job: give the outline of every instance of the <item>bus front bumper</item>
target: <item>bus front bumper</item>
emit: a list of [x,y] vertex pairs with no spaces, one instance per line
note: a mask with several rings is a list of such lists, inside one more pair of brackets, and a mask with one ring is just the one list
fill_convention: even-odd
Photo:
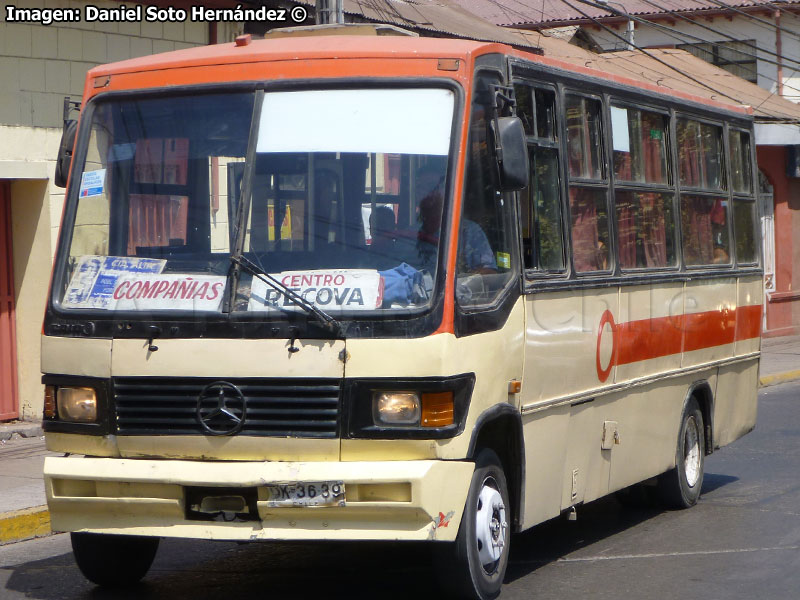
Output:
[[[45,459],[44,478],[53,531],[88,531],[102,533],[227,540],[421,540],[454,541],[457,534],[474,466],[471,462],[427,460],[322,463],[308,462],[212,462],[168,460],[64,457],[49,457]],[[187,496],[207,488],[219,489],[220,496],[235,495],[241,490],[248,490],[256,505],[257,515],[248,520],[223,521],[226,515],[205,519],[187,518]],[[269,484],[343,481],[345,492],[345,506],[269,506]]]

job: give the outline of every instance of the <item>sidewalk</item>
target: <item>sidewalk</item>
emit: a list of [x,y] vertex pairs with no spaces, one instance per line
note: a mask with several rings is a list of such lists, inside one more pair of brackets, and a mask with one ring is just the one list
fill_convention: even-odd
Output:
[[18,422],[9,424],[0,424],[0,545],[18,540],[50,534],[50,524],[42,478],[43,465],[45,456],[59,454],[47,452],[39,423]]
[[[50,533],[50,525],[42,477],[43,463],[46,456],[61,455],[47,451],[39,423],[16,422],[8,424],[0,424],[0,545]],[[763,339],[760,378],[761,387],[800,379],[800,336]]]

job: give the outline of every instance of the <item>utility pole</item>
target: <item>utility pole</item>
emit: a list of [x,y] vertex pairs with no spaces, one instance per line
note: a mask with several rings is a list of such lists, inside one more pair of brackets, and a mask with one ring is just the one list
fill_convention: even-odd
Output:
[[[613,2],[610,0],[596,0],[597,3],[608,7],[613,12],[619,15],[627,17],[626,39],[627,41],[626,50],[635,50],[634,38],[635,32],[635,23],[625,6],[618,2]],[[621,8],[621,10],[612,8],[610,4],[615,4]]]
[[316,0],[315,5],[315,20],[317,25],[328,24],[344,24],[343,0]]

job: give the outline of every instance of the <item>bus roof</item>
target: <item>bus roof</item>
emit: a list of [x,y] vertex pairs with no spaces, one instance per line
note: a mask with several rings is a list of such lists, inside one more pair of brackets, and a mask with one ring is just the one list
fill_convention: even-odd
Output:
[[385,59],[411,59],[458,58],[469,62],[477,56],[493,53],[500,53],[585,76],[616,83],[635,89],[644,89],[667,98],[677,98],[745,115],[753,113],[751,107],[718,101],[675,90],[666,93],[663,88],[635,79],[592,68],[579,66],[566,61],[519,50],[504,44],[459,39],[397,36],[336,35],[326,35],[253,40],[243,44],[227,43],[197,47],[141,57],[95,67],[88,72],[88,79],[118,74],[232,64],[323,59],[353,59],[362,58]]

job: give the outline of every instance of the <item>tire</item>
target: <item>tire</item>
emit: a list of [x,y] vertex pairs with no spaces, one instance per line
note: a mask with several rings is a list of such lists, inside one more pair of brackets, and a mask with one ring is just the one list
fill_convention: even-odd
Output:
[[658,477],[657,488],[658,499],[668,508],[679,509],[684,509],[695,505],[700,497],[704,473],[705,438],[703,416],[696,398],[692,397],[687,403],[681,418],[676,454],[676,467]]
[[73,551],[77,565],[86,578],[97,585],[107,587],[123,587],[132,585],[138,582],[145,576],[153,562],[157,551],[160,539],[156,537],[146,537],[74,532],[70,534]]
[[454,597],[478,600],[489,600],[497,597],[500,593],[508,561],[510,542],[510,532],[509,523],[511,519],[509,496],[506,480],[500,460],[494,451],[486,449],[480,452],[477,458],[462,519],[455,543],[437,545],[438,555],[441,568],[437,569],[442,587]]

